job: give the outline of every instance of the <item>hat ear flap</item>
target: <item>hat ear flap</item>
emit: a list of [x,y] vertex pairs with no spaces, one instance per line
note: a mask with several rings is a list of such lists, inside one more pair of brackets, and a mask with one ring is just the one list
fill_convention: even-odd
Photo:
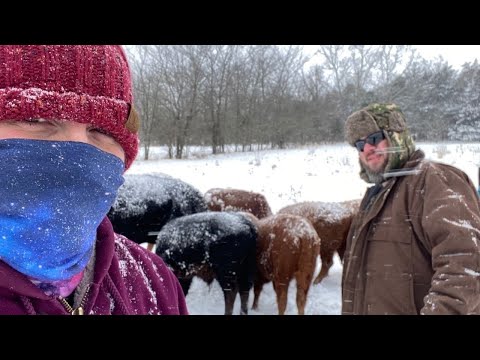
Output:
[[401,132],[391,131],[384,131],[388,136],[389,146],[396,150],[389,154],[389,159],[387,165],[385,169],[385,173],[389,172],[390,170],[394,170],[402,168],[408,160],[415,150],[415,145],[411,136],[407,129]]

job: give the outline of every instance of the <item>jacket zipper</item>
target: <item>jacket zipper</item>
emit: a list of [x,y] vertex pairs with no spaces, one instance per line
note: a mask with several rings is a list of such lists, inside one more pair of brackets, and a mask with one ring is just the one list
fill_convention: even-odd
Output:
[[58,297],[58,299],[65,309],[71,315],[84,315],[84,308],[86,299],[90,289],[89,285],[81,301],[80,306],[75,309],[67,302],[65,298],[61,297]]

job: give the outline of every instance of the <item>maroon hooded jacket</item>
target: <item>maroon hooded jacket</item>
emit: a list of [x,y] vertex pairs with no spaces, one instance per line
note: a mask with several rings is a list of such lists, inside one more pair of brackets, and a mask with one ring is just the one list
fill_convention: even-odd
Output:
[[[82,297],[81,306],[84,314],[103,315],[112,314],[131,315],[178,315],[188,315],[184,294],[177,279],[164,263],[160,257],[148,251],[121,235],[115,234],[109,220],[105,218],[98,228],[95,254],[96,260],[93,268],[92,281],[85,286],[85,291]],[[48,296],[35,285],[25,276],[0,260],[0,314],[18,315],[23,314],[42,314],[69,315],[73,310],[66,301],[54,297]]]

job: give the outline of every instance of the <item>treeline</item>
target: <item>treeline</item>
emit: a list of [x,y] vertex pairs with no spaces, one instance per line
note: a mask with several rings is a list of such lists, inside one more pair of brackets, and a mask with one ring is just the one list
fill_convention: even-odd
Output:
[[182,158],[188,145],[210,146],[213,154],[224,152],[226,144],[234,144],[238,152],[261,148],[282,148],[293,145],[343,140],[343,122],[350,113],[372,102],[392,101],[401,106],[407,117],[412,133],[417,140],[447,140],[480,141],[480,66],[477,62],[464,64],[461,70],[454,70],[442,57],[431,62],[424,59],[410,46],[383,45],[379,46],[355,45],[351,46],[331,45],[317,46],[315,55],[307,54],[301,46],[251,45],[143,45],[127,47],[134,78],[135,102],[142,119],[141,140],[147,160],[151,145],[168,145],[169,157]]

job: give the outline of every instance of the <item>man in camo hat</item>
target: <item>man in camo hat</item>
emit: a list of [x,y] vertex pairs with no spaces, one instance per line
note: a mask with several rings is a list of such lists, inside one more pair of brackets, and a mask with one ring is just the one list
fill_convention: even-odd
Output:
[[342,314],[480,314],[480,226],[480,207],[476,190],[472,182],[464,172],[454,167],[426,160],[424,152],[416,149],[406,124],[406,119],[400,108],[394,104],[372,104],[348,116],[345,125],[345,134],[347,142],[358,150],[362,179],[375,185],[368,189],[363,199],[359,212],[353,221],[347,240],[342,279]]
[[[406,126],[405,118],[399,107],[394,104],[373,104],[352,114],[347,120],[345,127],[346,139],[352,146],[356,146],[360,153],[361,178],[367,182],[372,183],[379,183],[383,181],[386,174],[388,175],[391,170],[397,170],[403,166],[415,150],[415,145],[409,131]],[[380,158],[386,166],[378,171],[373,171],[369,166],[368,156],[374,151],[375,155]],[[384,144],[390,145],[383,152],[375,152],[375,146],[369,147],[372,141],[380,141],[384,139],[388,139]],[[364,145],[372,151],[363,151]],[[378,136],[369,138],[367,136],[373,134]]]

